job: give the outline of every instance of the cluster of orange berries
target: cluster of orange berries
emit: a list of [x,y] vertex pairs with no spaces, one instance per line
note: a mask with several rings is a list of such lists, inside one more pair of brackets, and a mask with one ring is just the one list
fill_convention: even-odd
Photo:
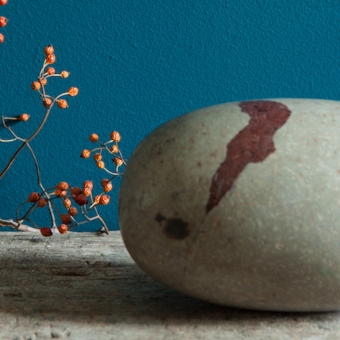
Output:
[[[39,92],[42,98],[42,102],[44,106],[48,109],[52,108],[53,102],[52,97],[46,95],[44,91],[40,91],[47,83],[47,78],[54,76],[58,76],[62,78],[66,78],[69,76],[69,72],[64,70],[60,74],[56,74],[56,70],[52,67],[48,67],[45,71],[46,66],[55,62],[56,58],[54,53],[54,49],[52,45],[47,45],[44,50],[46,57],[43,69],[39,76],[37,81],[35,81],[31,84],[31,88]],[[64,109],[68,108],[68,102],[64,99],[57,99],[62,96],[67,95],[74,97],[77,95],[79,91],[77,87],[72,87],[65,93],[63,93],[56,98],[57,103],[59,108]],[[12,119],[20,120],[24,122],[28,121],[31,115],[24,113]],[[1,3],[2,0],[0,0],[0,5]]]
[[[54,101],[52,97],[46,96],[44,92],[40,92],[41,88],[43,88],[47,83],[47,78],[54,76],[58,76],[62,78],[66,78],[69,76],[69,72],[64,70],[60,74],[56,74],[55,68],[49,66],[46,70],[44,68],[48,65],[54,64],[56,60],[56,55],[55,57],[54,49],[52,45],[47,45],[44,50],[45,56],[46,56],[43,69],[45,72],[41,72],[39,76],[37,81],[35,81],[31,84],[31,88],[36,91],[39,91],[42,98],[42,102],[44,107],[48,109],[52,107]],[[64,95],[68,95],[73,97],[78,95],[79,90],[75,87],[71,87],[67,92],[60,95],[55,99],[59,108],[64,109],[68,108],[68,102],[64,99],[60,99],[58,98]]]
[[[119,154],[119,156],[116,156],[112,159],[115,164],[117,169],[125,163],[120,152],[118,145],[121,139],[120,133],[114,130],[110,135],[110,139],[108,142],[102,143],[99,141],[99,137],[96,133],[92,133],[89,138],[91,142],[96,143],[96,142],[100,144],[100,147],[92,150],[84,149],[81,154],[81,158],[89,158],[92,152],[95,152],[93,157],[95,161],[98,168],[106,170],[104,161],[102,159],[102,151],[105,150],[109,152],[110,154],[115,155]],[[109,147],[108,146],[109,144],[113,144]]]
[[[8,19],[6,17],[2,16],[0,16],[0,27],[5,27],[7,25]],[[4,35],[1,32],[0,34],[0,43],[3,43],[5,39]],[[7,4],[8,0],[0,0],[0,6],[3,6]]]
[[[67,213],[59,213],[59,216],[61,223],[58,229],[61,234],[65,234],[68,230],[68,225],[72,224],[72,221],[75,221],[75,217],[78,213],[78,209],[72,205],[72,201],[79,206],[82,207],[86,206],[89,202],[89,197],[91,200],[91,206],[82,213],[86,214],[94,205],[107,205],[110,201],[110,197],[105,193],[112,190],[112,185],[111,181],[104,179],[102,182],[103,193],[92,198],[92,193],[93,185],[92,181],[88,180],[83,183],[82,189],[79,187],[72,187],[71,189],[67,182],[60,182],[49,195],[40,194],[36,192],[32,192],[26,201],[35,204],[37,208],[42,208],[47,205],[48,201],[52,199],[50,196],[54,195],[56,198],[60,198],[64,207],[67,209]],[[48,227],[40,228],[42,236],[52,236],[52,229]]]

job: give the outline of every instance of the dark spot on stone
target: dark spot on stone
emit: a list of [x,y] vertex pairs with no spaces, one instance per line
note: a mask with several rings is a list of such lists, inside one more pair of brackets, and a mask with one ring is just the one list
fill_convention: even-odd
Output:
[[[189,227],[188,223],[184,221],[180,218],[174,218],[168,219],[159,213],[158,213],[155,218],[155,219],[160,225],[164,227],[163,231],[165,235],[169,238],[177,240],[181,240],[185,238],[190,234]],[[178,215],[178,213],[175,214]]]
[[256,163],[264,161],[269,155],[275,151],[275,146],[273,140],[274,133],[285,124],[289,117],[291,112],[286,106],[281,103],[270,101],[249,101],[247,102],[241,102],[239,105],[242,111],[248,114],[250,118],[248,125],[243,129],[228,143],[226,157],[214,175],[211,182],[209,199],[206,208],[206,214],[218,205],[223,196],[230,190],[239,175],[249,163]]
[[159,213],[158,213],[155,218],[155,220],[159,223],[160,223],[165,220],[166,220],[164,216],[163,216]]
[[173,219],[168,219],[167,222],[166,226],[164,229],[164,233],[165,233],[167,237],[174,239],[180,240],[186,238],[189,234],[189,232],[188,223],[184,221],[180,218],[171,218]]
[[202,165],[201,161],[200,163],[199,161],[197,164],[198,167],[201,167]]

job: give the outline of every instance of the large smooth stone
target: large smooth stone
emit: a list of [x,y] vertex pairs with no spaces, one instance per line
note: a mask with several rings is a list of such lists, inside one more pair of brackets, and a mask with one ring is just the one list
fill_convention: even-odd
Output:
[[128,163],[121,185],[119,201],[119,216],[122,235],[127,248],[132,257],[143,270],[161,283],[188,295],[219,304],[252,309],[287,311],[327,311],[340,310],[340,102],[303,99],[271,99],[224,104],[206,108],[183,115],[157,128],[140,143]]

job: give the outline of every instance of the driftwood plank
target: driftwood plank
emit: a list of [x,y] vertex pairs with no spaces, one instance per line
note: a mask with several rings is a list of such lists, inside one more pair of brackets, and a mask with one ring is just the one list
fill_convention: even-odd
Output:
[[340,313],[275,313],[241,310],[214,305],[190,298],[162,286],[144,274],[134,263],[126,251],[119,232],[113,232],[108,236],[97,236],[91,233],[72,233],[46,238],[28,233],[11,233],[1,232],[0,237],[0,339],[20,340],[37,339],[106,339],[227,339],[240,340],[254,339],[331,340],[340,339]]

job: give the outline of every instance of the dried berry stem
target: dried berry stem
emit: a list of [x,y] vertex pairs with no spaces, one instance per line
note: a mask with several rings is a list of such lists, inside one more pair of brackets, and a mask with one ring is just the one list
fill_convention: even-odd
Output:
[[[35,164],[36,171],[37,177],[37,181],[40,188],[45,192],[45,189],[41,181],[41,178],[39,165],[35,154],[29,143],[28,139],[26,140],[16,135],[12,129],[8,126],[7,125],[5,120],[3,117],[3,124],[6,129],[15,137],[14,140],[19,140],[23,142],[23,144],[21,145],[27,146],[31,154]],[[48,200],[49,212],[51,217],[52,223],[53,228],[56,229],[56,222],[52,206],[49,200]],[[35,137],[39,132],[39,131],[35,131]],[[48,199],[49,199],[49,196],[47,192],[46,194]],[[41,126],[40,130],[44,124],[39,125]],[[48,117],[48,114],[45,120],[45,122]],[[46,111],[50,111],[52,107],[51,108]]]
[[[26,122],[30,116],[26,113],[13,117],[2,117],[2,121],[3,125],[14,138],[8,139],[0,139],[0,142],[9,142],[20,141],[22,143],[12,156],[0,175],[0,179],[6,174],[22,150],[27,147],[34,161],[37,178],[37,183],[40,189],[40,193],[36,192],[32,192],[26,201],[19,205],[16,211],[16,221],[10,220],[0,219],[0,226],[9,226],[18,230],[33,231],[40,230],[41,234],[46,237],[51,236],[54,232],[65,234],[69,229],[97,219],[101,222],[102,226],[101,231],[108,233],[108,228],[105,222],[98,212],[97,205],[106,205],[110,202],[110,198],[107,194],[112,188],[111,180],[120,175],[118,172],[118,167],[125,163],[120,152],[121,158],[115,157],[113,160],[116,165],[117,173],[109,172],[114,176],[109,180],[106,179],[102,181],[103,192],[94,199],[92,193],[93,185],[92,181],[88,180],[83,183],[83,189],[76,187],[70,187],[68,183],[64,181],[49,189],[45,189],[42,183],[40,170],[38,161],[30,143],[40,132],[45,124],[55,103],[60,109],[64,109],[68,107],[67,101],[59,98],[66,96],[76,97],[79,91],[77,87],[72,87],[66,92],[64,92],[55,97],[46,94],[45,87],[48,78],[52,76],[58,76],[62,78],[67,78],[70,72],[64,71],[56,75],[54,67],[48,67],[45,73],[45,68],[49,65],[54,63],[56,59],[53,46],[49,45],[44,50],[46,57],[42,68],[39,73],[38,79],[31,84],[32,89],[38,92],[42,100],[42,104],[46,108],[44,116],[39,125],[30,137],[26,139],[18,136],[6,122],[15,120]],[[52,227],[40,227],[31,219],[31,215],[35,210],[45,208],[43,207],[48,206]],[[118,154],[118,145],[114,149],[114,153],[105,145],[115,142],[119,142],[120,136],[118,132],[114,131],[111,136],[111,140],[105,144],[100,143],[99,154],[95,155],[99,163],[102,151],[106,149],[109,153]],[[84,220],[79,222],[76,218],[78,211],[75,204],[79,205]],[[98,136],[93,133],[91,140],[94,142],[98,140]],[[57,227],[56,214],[62,223],[59,227]],[[67,210],[66,214],[59,209],[58,204]],[[26,221],[30,223],[32,227],[27,226],[22,223]],[[20,217],[19,214],[25,205],[25,211]]]
[[47,110],[45,114],[43,119],[38,127],[35,131],[28,139],[24,140],[22,144],[16,151],[13,155],[8,163],[4,169],[0,174],[0,179],[5,175],[12,165],[18,155],[27,144],[31,142],[39,133],[43,127],[47,120],[51,111],[51,109],[54,103],[54,101],[52,105],[52,106]]
[[52,206],[50,199],[50,197],[48,193],[45,189],[42,183],[41,178],[39,165],[37,159],[33,150],[29,144],[27,142],[27,146],[30,151],[35,164],[37,177],[38,184],[39,186],[45,194],[48,200],[48,207],[50,215],[52,221],[52,225],[53,229],[57,229],[56,221]]
[[1,219],[0,217],[0,226],[8,226],[21,231],[30,232],[39,232],[39,229],[33,228],[27,225],[21,224],[11,219],[9,220]]

